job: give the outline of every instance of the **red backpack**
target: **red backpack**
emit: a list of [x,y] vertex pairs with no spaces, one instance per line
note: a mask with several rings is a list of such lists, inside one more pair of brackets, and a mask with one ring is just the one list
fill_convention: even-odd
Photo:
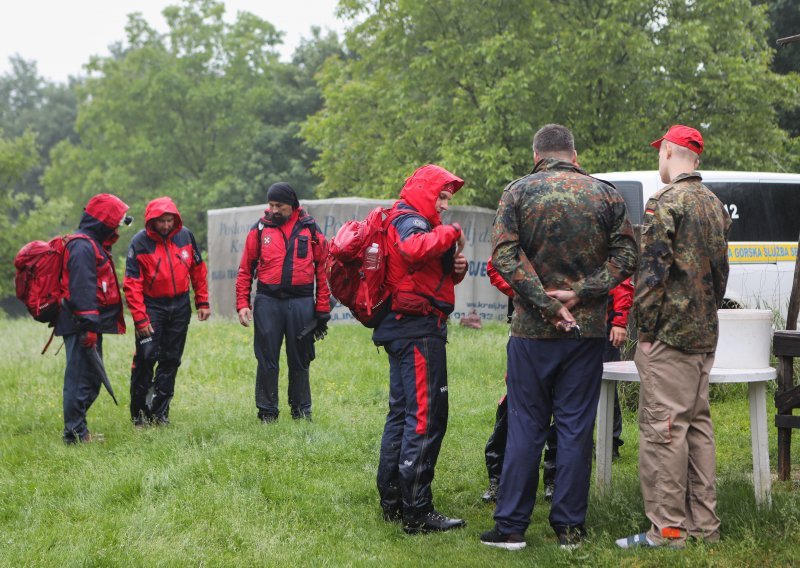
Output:
[[[386,285],[385,278],[388,247],[386,232],[390,222],[406,212],[376,207],[362,221],[350,220],[341,227],[331,242],[326,263],[327,278],[331,294],[341,303],[349,308],[354,317],[366,327],[374,328],[381,322],[390,308],[390,298],[391,292]],[[371,257],[366,250],[377,244],[377,254]]]
[[14,260],[15,270],[16,297],[23,302],[33,318],[39,322],[54,324],[57,318],[61,300],[64,294],[61,285],[64,255],[67,243],[74,238],[85,238],[91,240],[88,236],[77,234],[55,237],[48,242],[40,241],[30,242],[21,248]]

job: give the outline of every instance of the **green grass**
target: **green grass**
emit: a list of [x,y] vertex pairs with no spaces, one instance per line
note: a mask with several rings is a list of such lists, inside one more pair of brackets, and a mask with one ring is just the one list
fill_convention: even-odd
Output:
[[[637,433],[634,414],[626,410],[623,455],[614,465],[613,490],[603,498],[592,492],[589,511],[590,543],[573,553],[559,550],[547,521],[548,505],[537,503],[525,550],[512,553],[480,545],[477,535],[492,526],[492,508],[479,500],[486,483],[482,449],[492,428],[496,402],[502,394],[507,327],[498,324],[478,331],[452,327],[448,353],[450,376],[450,420],[433,485],[436,508],[468,519],[468,528],[452,533],[411,537],[381,519],[375,483],[380,438],[387,406],[388,362],[369,341],[369,331],[359,326],[335,327],[318,347],[311,374],[315,422],[292,422],[286,403],[285,365],[281,375],[281,419],[268,427],[257,422],[253,398],[255,365],[251,331],[229,322],[192,323],[183,366],[179,374],[169,427],[134,430],[128,419],[128,374],[134,344],[131,336],[105,338],[106,365],[122,406],[116,407],[104,391],[89,412],[89,428],[106,434],[106,443],[66,448],[61,442],[63,354],[38,355],[49,331],[35,322],[0,320],[0,566],[184,566],[188,565],[433,566],[665,566],[787,566],[800,561],[800,488],[774,482],[772,509],[757,509],[748,476],[751,470],[749,420],[745,391],[726,395],[712,405],[717,438],[719,511],[724,539],[715,546],[694,545],[684,551],[619,551],[612,540],[646,528],[637,473]],[[775,428],[770,425],[771,466],[775,467]]]

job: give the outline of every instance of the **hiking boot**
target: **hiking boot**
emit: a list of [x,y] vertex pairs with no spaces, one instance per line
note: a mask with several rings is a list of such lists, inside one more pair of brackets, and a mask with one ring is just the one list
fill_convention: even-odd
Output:
[[170,420],[165,416],[154,416],[151,423],[157,426],[167,426],[170,424]]
[[105,439],[104,435],[100,433],[92,433],[87,431],[85,434],[79,437],[64,438],[64,443],[68,445],[88,443],[103,443]]
[[546,452],[551,454],[551,459],[545,459],[543,466],[543,472],[544,496],[545,501],[549,503],[552,502],[555,486],[556,471],[557,471],[555,459],[555,450],[548,450]]
[[624,441],[619,438],[614,438],[612,444],[612,461],[620,458],[620,453],[619,448],[624,445]]
[[555,530],[558,538],[560,549],[573,550],[581,546],[586,536],[586,532],[584,526],[575,526],[577,527],[559,528]]
[[139,429],[144,428],[150,425],[148,418],[140,414],[140,415],[132,419],[132,422],[135,428]]
[[586,529],[581,525],[571,526],[559,525],[553,527],[558,538],[558,545],[565,550],[573,550],[579,547],[586,538]]
[[275,423],[278,419],[278,415],[270,414],[260,414],[259,413],[258,418],[263,424],[268,424]]
[[485,502],[492,502],[496,503],[497,499],[497,495],[499,487],[499,482],[494,479],[490,479],[488,488],[487,489],[482,496],[482,500]]
[[492,530],[482,533],[480,537],[481,543],[490,546],[500,548],[507,550],[520,550],[526,546],[524,535],[517,533],[504,534],[499,531],[496,525]]
[[547,503],[552,503],[554,493],[555,489],[555,483],[549,483],[545,484],[544,491],[544,498]]
[[463,527],[467,524],[463,519],[450,518],[434,510],[432,510],[421,517],[413,520],[404,520],[403,529],[407,534],[414,534],[434,532],[442,532]]
[[383,517],[384,521],[391,523],[398,522],[402,521],[402,507],[388,507],[383,509]]

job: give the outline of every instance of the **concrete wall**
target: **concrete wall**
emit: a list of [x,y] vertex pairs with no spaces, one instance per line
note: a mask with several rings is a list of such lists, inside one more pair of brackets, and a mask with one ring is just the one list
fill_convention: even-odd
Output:
[[[491,229],[495,212],[487,208],[459,206],[452,206],[442,219],[446,223],[459,222],[466,235],[465,255],[469,263],[468,273],[463,282],[456,287],[456,307],[451,317],[456,321],[474,309],[485,320],[505,321],[508,300],[492,286],[486,273],[486,264],[491,252]],[[216,317],[235,317],[235,281],[246,235],[250,229],[264,213],[265,205],[212,210],[208,211],[209,283],[212,311]],[[362,219],[376,206],[390,206],[394,200],[379,200],[356,198],[319,199],[301,201],[302,207],[315,218],[327,239],[331,239],[344,223],[353,219]],[[332,322],[355,322],[348,310],[341,305],[332,310]]]

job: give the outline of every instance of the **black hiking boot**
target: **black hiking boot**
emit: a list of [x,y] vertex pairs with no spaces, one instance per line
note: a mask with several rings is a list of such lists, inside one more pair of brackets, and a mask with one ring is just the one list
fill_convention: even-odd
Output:
[[404,520],[403,529],[407,534],[418,534],[434,532],[442,532],[464,527],[466,523],[463,519],[450,518],[434,510],[420,517],[412,520]]

